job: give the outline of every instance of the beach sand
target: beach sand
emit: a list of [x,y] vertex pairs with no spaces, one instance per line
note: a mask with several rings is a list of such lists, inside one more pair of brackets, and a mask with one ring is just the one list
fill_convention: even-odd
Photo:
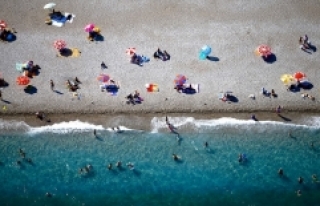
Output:
[[[61,28],[46,25],[44,21],[48,12],[42,8],[48,2],[40,0],[20,1],[1,0],[1,17],[18,32],[16,41],[6,44],[0,43],[1,73],[10,86],[2,89],[4,102],[0,102],[2,118],[15,114],[34,113],[39,110],[52,114],[76,113],[80,115],[85,113],[100,114],[106,113],[125,114],[135,114],[194,113],[257,112],[272,112],[276,106],[281,105],[288,111],[300,112],[304,111],[319,112],[319,82],[320,76],[319,67],[320,63],[319,52],[306,53],[300,50],[297,39],[306,33],[314,46],[318,47],[320,40],[320,29],[318,25],[320,9],[320,2],[316,0],[299,1],[281,0],[260,1],[250,0],[245,1],[231,0],[227,2],[222,0],[202,0],[152,1],[148,0],[136,1],[68,1],[56,0],[56,9],[77,15],[72,24],[67,23]],[[15,68],[16,61],[21,63],[30,60],[41,67],[40,74],[31,80],[31,84],[37,88],[36,94],[26,94],[21,86],[16,85],[15,79],[20,74]],[[281,75],[287,73],[292,74],[297,71],[305,72],[309,80],[314,86],[311,91],[288,92],[280,79]],[[103,71],[110,75],[113,80],[120,81],[121,87],[117,96],[112,96],[100,91],[96,77],[101,73],[100,64],[103,60],[109,68]],[[188,82],[200,84],[200,93],[192,95],[180,94],[173,89],[173,79],[179,73],[187,76]],[[66,40],[68,48],[77,48],[81,50],[81,56],[77,58],[56,57],[53,41],[58,39]],[[136,47],[138,53],[152,58],[150,62],[141,67],[129,63],[125,50],[129,47]],[[94,23],[101,28],[104,41],[88,43],[83,27],[89,23]],[[253,53],[260,44],[268,44],[275,55],[275,62],[267,63]],[[80,100],[72,99],[72,95],[65,87],[65,81],[77,76],[82,82],[79,92],[81,96]],[[125,96],[137,89],[144,99],[142,104],[127,106]],[[198,59],[198,53],[202,46],[207,44],[213,48],[212,56],[217,58],[213,61]],[[231,90],[239,101],[230,104],[218,101],[218,92]],[[153,52],[159,47],[171,53],[171,60],[164,62],[152,59]],[[269,90],[274,88],[279,98],[262,97],[260,93],[262,86]],[[160,90],[156,93],[146,93],[145,83],[158,83]],[[315,97],[316,101],[301,98],[301,92],[306,92]],[[52,92],[50,88],[50,78],[55,82],[55,87],[61,94]],[[248,94],[256,94],[256,100],[248,99]],[[63,120],[64,116],[57,118]]]

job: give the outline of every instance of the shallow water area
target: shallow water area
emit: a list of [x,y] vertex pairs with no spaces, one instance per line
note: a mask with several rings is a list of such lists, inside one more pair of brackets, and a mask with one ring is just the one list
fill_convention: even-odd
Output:
[[[23,126],[24,131],[7,131],[0,135],[0,176],[3,181],[0,185],[0,201],[9,205],[117,205],[272,205],[320,205],[320,184],[313,181],[310,175],[315,174],[320,175],[320,131],[317,123],[301,125],[271,121],[262,121],[258,122],[228,118],[201,120],[193,118],[170,118],[180,135],[170,133],[166,127],[164,118],[155,117],[150,121],[151,131],[134,130],[120,125],[122,132],[115,132],[110,128],[78,121],[58,123],[51,126],[33,127]],[[80,174],[79,169],[92,164],[92,171]],[[245,154],[247,159],[239,164],[238,157],[239,153]],[[19,147],[27,154],[24,159],[19,153]],[[284,176],[280,177],[277,172],[279,168],[283,168]],[[173,152],[181,158],[176,162],[172,157]],[[299,184],[297,180],[299,176],[304,177],[304,183]],[[134,164],[134,171],[125,165],[130,162]],[[118,168],[115,165],[117,161],[122,161],[122,167]],[[302,195],[298,198],[296,190],[302,190]],[[107,167],[111,162],[113,166],[110,171]],[[93,134],[93,129],[97,130],[97,138]],[[48,191],[53,197],[45,197]],[[209,146],[205,149],[204,142],[208,142]],[[27,162],[28,157],[32,159],[32,163]],[[21,161],[21,165],[17,165],[17,160]]]

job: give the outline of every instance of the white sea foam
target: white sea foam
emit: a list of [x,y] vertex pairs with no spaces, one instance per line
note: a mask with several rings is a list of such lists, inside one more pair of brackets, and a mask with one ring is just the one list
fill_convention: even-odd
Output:
[[30,130],[30,126],[24,122],[22,121],[8,121],[0,119],[0,134],[2,130],[3,131],[17,131],[17,130],[19,131],[23,130],[21,131],[26,131]]
[[[312,122],[308,123],[308,125],[304,124],[296,124],[284,122],[276,121],[258,121],[239,119],[228,117],[224,117],[216,119],[196,119],[192,117],[168,117],[171,124],[178,128],[183,126],[187,124],[196,128],[207,127],[219,129],[220,128],[233,126],[234,127],[239,127],[243,129],[250,129],[254,125],[276,126],[289,127],[295,127],[315,129],[320,129],[320,117],[314,118]],[[159,130],[167,127],[165,117],[154,117],[151,121],[151,131],[154,133],[158,132]]]

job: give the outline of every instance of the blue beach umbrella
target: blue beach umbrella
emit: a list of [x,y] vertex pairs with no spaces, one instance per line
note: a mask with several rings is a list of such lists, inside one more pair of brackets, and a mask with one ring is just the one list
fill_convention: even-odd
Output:
[[199,59],[201,60],[205,60],[209,54],[210,54],[212,50],[211,47],[207,46],[209,45],[204,45],[201,49],[200,53],[199,54]]

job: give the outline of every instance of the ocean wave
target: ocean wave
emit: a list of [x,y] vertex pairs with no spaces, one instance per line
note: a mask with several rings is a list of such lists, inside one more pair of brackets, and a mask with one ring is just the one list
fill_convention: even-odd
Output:
[[30,126],[23,121],[8,121],[0,119],[0,131],[26,131],[30,130]]
[[[168,117],[171,124],[172,124],[177,128],[182,128],[187,125],[189,128],[193,128],[197,129],[204,128],[218,129],[222,128],[233,127],[244,129],[250,129],[254,126],[263,126],[261,127],[270,126],[274,126],[274,128],[289,128],[287,127],[297,128],[320,129],[320,117],[313,118],[308,124],[296,124],[284,122],[276,121],[255,121],[251,120],[239,119],[229,117],[225,117],[214,119],[196,119],[192,117]],[[166,121],[166,117],[154,117],[151,121],[151,129],[152,133],[156,133],[162,129],[167,128]]]

